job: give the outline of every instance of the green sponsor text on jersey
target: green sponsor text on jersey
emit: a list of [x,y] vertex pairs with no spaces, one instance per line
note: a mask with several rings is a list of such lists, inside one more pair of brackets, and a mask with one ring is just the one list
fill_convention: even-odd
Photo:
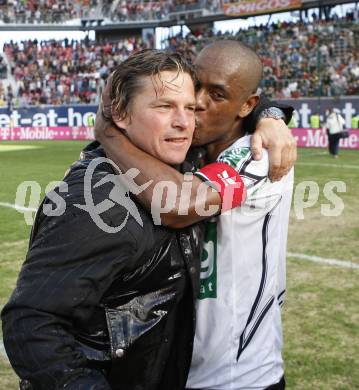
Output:
[[200,287],[199,299],[213,298],[217,298],[217,222],[215,218],[206,223],[206,228],[204,244],[201,260]]

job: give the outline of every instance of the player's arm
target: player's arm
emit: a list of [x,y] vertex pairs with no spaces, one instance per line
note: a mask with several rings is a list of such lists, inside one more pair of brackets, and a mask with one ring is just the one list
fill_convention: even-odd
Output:
[[249,116],[244,119],[244,127],[249,133],[253,133],[251,141],[251,148],[254,160],[261,160],[263,153],[263,148],[268,149],[269,159],[269,172],[268,176],[271,181],[278,181],[289,172],[297,158],[297,153],[296,142],[290,130],[287,125],[291,119],[293,112],[293,107],[279,103],[274,101],[270,101],[262,95],[257,105]]
[[[114,161],[123,173],[135,167],[139,173],[133,179],[138,187],[147,184],[147,188],[136,196],[146,209],[150,211],[156,223],[160,219],[161,224],[174,228],[179,228],[191,225],[195,223],[241,204],[244,199],[245,191],[240,175],[229,165],[225,163],[214,163],[206,165],[194,174],[183,174],[138,148],[123,134],[116,127],[109,127],[107,131],[106,155]],[[130,189],[132,183],[127,183]],[[126,175],[121,175],[124,180]]]
[[[126,172],[130,169],[136,168],[138,173],[134,180],[137,186],[148,185],[146,189],[135,196],[147,210],[151,211],[152,217],[156,216],[156,222],[159,216],[162,224],[173,228],[179,228],[191,225],[201,220],[220,213],[222,202],[221,194],[212,187],[207,185],[200,179],[192,175],[185,175],[173,168],[143,151],[136,146],[122,133],[114,125],[106,128],[106,136],[98,139],[104,148],[108,157],[115,163],[122,172]],[[100,122],[96,118],[96,126]]]
[[[244,188],[238,175],[229,167],[227,173],[231,183],[222,181],[218,177],[224,169],[223,165],[212,164],[206,167],[204,175],[214,186],[209,186],[197,177],[193,177],[188,181],[188,177],[150,155],[141,150],[131,143],[129,139],[118,130],[115,126],[111,124],[98,112],[95,129],[105,129],[105,131],[97,131],[96,136],[105,149],[107,156],[116,163],[122,172],[126,172],[132,168],[136,168],[140,173],[133,179],[139,187],[151,183],[144,191],[136,196],[147,210],[151,211],[152,216],[157,215],[156,222],[160,218],[161,224],[174,228],[179,228],[188,226],[218,214],[222,211],[239,205],[243,200]],[[165,191],[166,183],[171,183]]]

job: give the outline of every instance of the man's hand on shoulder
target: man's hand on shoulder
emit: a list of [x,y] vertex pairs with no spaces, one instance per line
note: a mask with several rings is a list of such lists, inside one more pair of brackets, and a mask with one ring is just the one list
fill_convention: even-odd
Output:
[[262,157],[262,152],[263,148],[268,149],[269,157],[269,177],[271,181],[277,181],[287,174],[293,166],[297,158],[296,142],[290,130],[282,119],[261,118],[258,123],[255,132],[252,137],[251,144],[252,153],[255,160],[260,160]]

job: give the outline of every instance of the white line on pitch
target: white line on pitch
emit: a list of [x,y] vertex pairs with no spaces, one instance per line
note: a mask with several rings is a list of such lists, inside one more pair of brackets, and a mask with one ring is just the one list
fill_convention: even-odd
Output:
[[1,356],[7,359],[8,361],[8,359],[5,349],[4,345],[2,340],[0,338],[0,356]]
[[310,152],[308,152],[304,154],[303,152],[303,156],[307,157],[308,156],[317,156],[328,155],[328,152],[326,151],[321,151],[323,152],[318,151],[316,152],[308,153]]
[[355,169],[359,169],[359,165],[350,165],[346,164],[340,165],[342,164],[321,163],[317,163],[313,162],[314,163],[306,162],[298,162],[294,165],[312,165],[326,167],[340,168]]
[[348,261],[327,258],[323,258],[316,256],[314,256],[298,253],[287,252],[287,257],[302,259],[318,263],[336,266],[342,267],[344,268],[359,269],[359,264]]
[[14,204],[4,202],[0,202],[0,206],[14,209],[18,211],[27,211],[36,212],[37,210],[38,209],[27,207],[26,207]]

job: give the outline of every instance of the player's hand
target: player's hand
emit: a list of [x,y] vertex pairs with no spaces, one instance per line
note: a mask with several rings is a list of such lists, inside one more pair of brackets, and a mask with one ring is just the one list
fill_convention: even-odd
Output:
[[254,134],[251,141],[251,148],[254,159],[259,161],[262,157],[263,148],[268,149],[269,159],[269,177],[271,181],[277,181],[287,174],[293,166],[297,158],[297,153],[296,142],[290,130],[283,120],[279,120],[271,118],[262,118],[258,123]]
[[112,104],[110,95],[111,93],[113,73],[108,78],[104,89],[101,96],[100,102],[96,116],[94,132],[95,136],[95,139],[101,143],[108,137],[114,137],[118,133],[118,129],[112,120],[112,114],[111,110]]

